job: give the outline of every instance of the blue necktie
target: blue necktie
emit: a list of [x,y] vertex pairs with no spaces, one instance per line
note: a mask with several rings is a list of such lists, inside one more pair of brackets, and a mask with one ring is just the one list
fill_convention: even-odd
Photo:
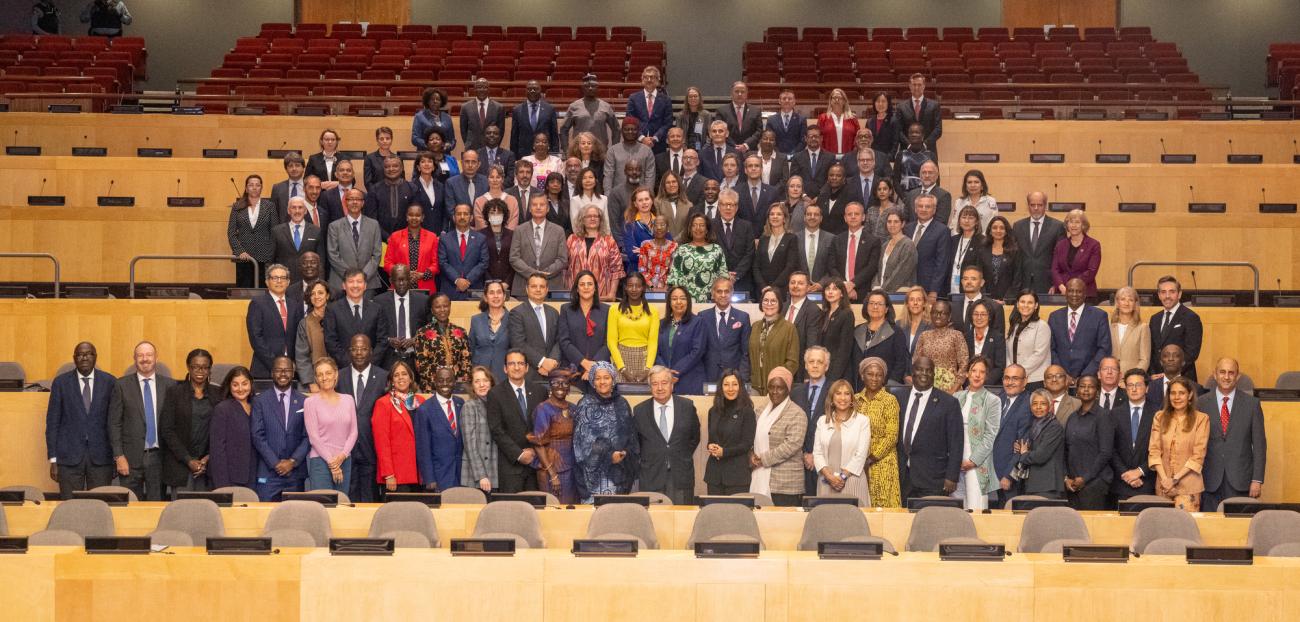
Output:
[[295,224],[293,234],[293,239],[295,247],[295,250],[300,250],[301,242],[301,225]]
[[151,448],[157,445],[157,438],[154,399],[150,386],[151,379],[143,379],[144,386],[142,393],[145,415],[145,444],[146,448]]
[[528,420],[528,411],[526,398],[522,388],[516,388],[516,392],[522,415],[525,422]]
[[1136,445],[1140,423],[1141,411],[1140,407],[1133,407],[1131,411],[1131,444]]
[[814,412],[817,408],[817,397],[820,389],[820,385],[810,385],[809,407],[810,411],[809,414],[811,418],[816,418]]

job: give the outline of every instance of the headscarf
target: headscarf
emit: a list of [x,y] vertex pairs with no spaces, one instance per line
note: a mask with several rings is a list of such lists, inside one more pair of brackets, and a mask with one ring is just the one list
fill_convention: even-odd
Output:
[[863,359],[859,365],[858,371],[860,377],[864,376],[867,369],[872,365],[878,365],[882,370],[884,375],[888,378],[888,365],[882,358],[873,356]]
[[769,381],[775,377],[785,380],[788,389],[793,387],[793,375],[789,370],[782,366],[778,366],[770,371],[767,378]]
[[588,381],[594,385],[596,374],[597,372],[602,370],[608,372],[614,380],[615,389],[617,386],[618,375],[617,370],[611,362],[607,361],[599,361],[594,363],[588,374]]

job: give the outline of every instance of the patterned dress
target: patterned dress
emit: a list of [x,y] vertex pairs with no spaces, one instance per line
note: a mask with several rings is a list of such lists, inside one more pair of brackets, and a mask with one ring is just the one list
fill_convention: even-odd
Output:
[[901,498],[897,452],[897,443],[900,426],[900,407],[896,398],[883,388],[873,397],[868,397],[865,389],[854,396],[855,411],[868,417],[870,424],[870,460],[876,460],[868,469],[867,477],[872,507],[901,507]]
[[444,366],[453,367],[458,382],[469,382],[471,359],[467,331],[453,324],[439,325],[435,320],[419,330],[416,336],[415,359],[421,390],[427,393],[433,392],[433,384],[438,368]]
[[955,329],[949,328],[931,328],[918,337],[912,360],[913,364],[922,356],[929,357],[934,363],[934,386],[951,395],[960,390],[965,381],[969,355],[963,333]]
[[720,246],[716,244],[707,244],[703,246],[697,246],[693,244],[684,244],[678,247],[672,258],[672,262],[667,281],[668,286],[680,285],[686,288],[695,302],[708,302],[711,298],[711,290],[714,280],[719,277],[727,276],[728,272],[724,254]]
[[586,238],[572,233],[566,240],[569,262],[566,274],[566,283],[571,288],[578,274],[584,270],[590,270],[596,278],[598,297],[603,300],[613,298],[616,294],[618,282],[624,277],[624,261],[617,241],[611,236],[606,235],[595,238],[589,248]]
[[[591,503],[595,494],[627,494],[636,478],[640,450],[629,403],[616,391],[606,398],[593,391],[585,394],[572,411],[575,422],[573,444],[578,473],[578,486],[583,492],[582,503]],[[626,457],[618,464],[611,462],[614,451],[627,451]]]
[[659,290],[667,289],[669,273],[678,244],[671,240],[666,240],[665,246],[659,247],[654,240],[644,241],[637,251],[639,266],[642,274],[646,279],[649,288]]
[[[534,412],[534,430],[527,438],[535,446],[537,456],[532,467],[537,469],[539,490],[553,494],[565,505],[578,503],[573,439],[574,433],[574,424],[568,403],[562,408],[557,407],[548,400],[538,405]],[[558,475],[558,484],[551,483],[551,474]]]

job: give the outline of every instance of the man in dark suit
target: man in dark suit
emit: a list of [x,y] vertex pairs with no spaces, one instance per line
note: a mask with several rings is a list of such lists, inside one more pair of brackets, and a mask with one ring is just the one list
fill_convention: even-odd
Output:
[[807,428],[804,436],[803,463],[805,470],[805,490],[807,495],[815,495],[817,474],[814,468],[813,453],[817,419],[825,413],[825,405],[830,384],[825,375],[829,365],[830,353],[825,347],[816,345],[804,349],[802,367],[808,379],[795,385],[789,396],[807,415]]
[[805,141],[806,147],[794,153],[791,159],[791,174],[800,176],[803,181],[805,195],[811,197],[817,197],[826,181],[831,166],[837,162],[834,155],[821,149],[822,137],[820,129],[816,125],[807,127],[805,134]]
[[376,480],[376,456],[371,421],[375,403],[387,394],[388,371],[373,364],[372,345],[369,337],[364,334],[355,334],[350,340],[348,351],[350,365],[340,370],[337,389],[340,393],[352,396],[356,407],[357,438],[350,455],[351,471],[349,497],[353,502],[362,503],[378,502],[379,498]]
[[920,185],[906,192],[903,197],[904,222],[911,222],[916,220],[914,204],[916,198],[923,195],[932,195],[936,197],[937,206],[935,218],[942,223],[946,223],[950,221],[952,209],[952,197],[950,192],[938,186],[939,169],[933,161],[927,161],[921,165],[919,171]]
[[905,133],[907,127],[914,123],[920,123],[924,131],[926,146],[937,155],[937,142],[942,134],[942,114],[937,100],[925,97],[926,79],[922,74],[916,73],[911,76],[909,82],[910,99],[895,104],[899,131],[898,144],[907,144]]
[[476,150],[483,170],[489,172],[494,165],[502,170],[504,186],[509,187],[514,183],[513,170],[516,160],[515,155],[509,150],[501,146],[502,131],[495,126],[489,126],[484,132],[485,145]]
[[871,284],[875,279],[879,270],[880,250],[878,239],[864,227],[865,215],[863,205],[857,202],[851,202],[844,208],[844,218],[847,230],[842,234],[835,236],[831,250],[829,271],[830,277],[823,279],[823,287],[828,283],[831,277],[844,280],[850,302],[864,301],[871,288]]
[[282,492],[302,491],[307,475],[306,460],[310,450],[309,438],[306,432],[303,411],[305,396],[293,388],[295,370],[293,358],[281,355],[273,361],[272,372],[273,388],[258,394],[253,400],[251,415],[252,443],[258,457],[257,477],[255,489],[261,502],[280,501]]
[[299,152],[294,151],[286,154],[283,159],[283,166],[288,178],[273,185],[271,193],[271,200],[276,204],[279,222],[283,223],[289,220],[287,211],[289,199],[295,197],[305,197],[305,188],[304,179],[306,167],[304,159]]
[[639,132],[640,142],[657,154],[664,151],[668,128],[673,125],[672,105],[670,97],[660,89],[660,73],[657,67],[646,66],[641,73],[641,82],[643,89],[628,96],[626,115],[640,121]]
[[271,364],[274,358],[281,355],[294,356],[298,326],[303,316],[302,306],[290,304],[286,294],[290,280],[288,268],[280,264],[273,264],[267,268],[266,279],[267,291],[259,294],[250,300],[246,316],[246,325],[249,341],[254,353],[250,368],[254,378],[266,378],[270,376]]
[[[854,163],[851,173],[848,166],[845,167],[845,174],[849,188],[847,196],[848,200],[861,202],[864,206],[870,203],[875,191],[875,185],[882,177],[876,170],[874,150],[866,149],[857,152],[852,159]],[[847,160],[849,154],[845,154]]]
[[1232,497],[1246,497],[1257,498],[1261,495],[1265,472],[1267,448],[1263,415],[1259,400],[1246,392],[1238,390],[1240,375],[1238,362],[1230,357],[1217,361],[1214,373],[1215,389],[1199,397],[1196,410],[1210,414],[1210,431],[1207,452],[1202,471],[1205,485],[1201,508],[1205,512],[1216,512],[1219,502]]
[[460,486],[462,457],[464,446],[459,415],[463,412],[464,400],[452,394],[456,383],[455,372],[451,367],[440,367],[434,373],[434,393],[413,415],[417,452],[417,463],[421,480],[427,490],[441,491],[450,488]]
[[739,207],[738,212],[738,218],[749,220],[755,225],[755,231],[762,231],[767,221],[768,210],[773,203],[779,202],[781,198],[776,188],[763,182],[762,177],[763,162],[758,153],[754,152],[745,157],[743,167],[744,181],[738,183],[735,189],[738,194]]
[[430,314],[430,299],[428,294],[418,289],[412,289],[413,282],[408,264],[397,264],[391,268],[390,279],[393,289],[373,298],[374,302],[389,319],[388,326],[391,330],[380,336],[388,346],[388,354],[383,363],[384,369],[391,369],[393,364],[399,359],[414,364],[415,333],[428,323]]
[[486,193],[488,188],[486,176],[480,173],[480,159],[477,151],[465,151],[461,157],[461,171],[459,175],[449,178],[445,185],[448,203],[452,206],[463,204],[472,206],[477,198]]
[[[540,195],[544,193],[533,185],[533,163],[523,160],[517,160],[514,164],[514,182],[504,193],[515,198],[519,206],[528,206],[532,195]],[[526,209],[520,209],[516,224],[524,224],[530,217]]]
[[1148,452],[1152,424],[1158,412],[1156,407],[1147,398],[1147,377],[1144,370],[1133,369],[1126,372],[1124,379],[1128,402],[1126,406],[1114,408],[1111,412],[1115,431],[1114,448],[1111,464],[1115,476],[1111,485],[1111,494],[1120,500],[1143,494],[1153,494],[1156,474],[1148,465]]
[[718,244],[722,248],[729,272],[736,289],[748,293],[751,297],[755,295],[752,274],[754,260],[756,235],[751,221],[738,216],[739,195],[733,190],[724,190],[719,193],[718,205],[719,217],[714,222],[714,229],[717,233]]
[[[679,178],[683,178],[684,165],[683,161],[687,150],[685,143],[685,133],[682,128],[670,127],[666,133],[665,143],[655,156],[655,170],[658,177],[662,179],[664,172],[671,171],[677,174]],[[657,178],[652,186],[657,188],[658,182]],[[698,168],[698,154],[694,163]],[[682,190],[687,192],[689,197],[689,187]]]
[[271,229],[275,247],[272,263],[284,265],[289,269],[291,281],[299,280],[301,276],[296,270],[301,255],[306,252],[325,253],[325,240],[319,227],[305,220],[307,210],[305,198],[299,197],[289,198],[288,213],[289,220],[281,222]]
[[731,140],[736,146],[737,150],[742,153],[756,149],[763,124],[762,114],[759,107],[748,103],[748,87],[744,82],[738,81],[732,84],[731,95],[731,101],[715,110],[715,117],[726,122]]
[[737,149],[731,142],[727,123],[719,119],[715,119],[709,126],[708,134],[709,142],[698,149],[700,164],[699,170],[701,174],[708,178],[721,181],[723,176],[721,165],[726,155],[732,153],[738,153]]
[[1000,400],[1002,405],[999,428],[993,444],[992,452],[995,473],[1000,485],[998,491],[998,507],[1004,507],[1007,501],[1015,495],[1010,474],[1017,462],[1018,456],[1014,451],[1014,441],[1027,438],[1032,416],[1030,409],[1030,396],[1024,392],[1027,376],[1025,369],[1020,365],[1013,363],[1005,368],[1002,380],[1003,390]]
[[1184,366],[1181,374],[1197,381],[1196,363],[1201,349],[1203,333],[1203,325],[1199,315],[1180,302],[1181,294],[1181,285],[1174,276],[1163,276],[1158,280],[1157,293],[1163,307],[1162,311],[1151,316],[1149,323],[1151,339],[1151,357],[1149,373],[1161,373],[1159,358],[1159,354],[1165,345],[1175,344],[1181,347],[1184,355]]
[[776,150],[786,154],[792,154],[803,150],[805,146],[805,131],[808,127],[806,118],[795,109],[796,99],[792,90],[783,88],[778,97],[780,109],[766,120],[766,128],[772,130],[776,138]]
[[822,207],[815,205],[806,205],[804,213],[803,231],[797,234],[800,269],[809,274],[811,291],[821,291],[823,283],[832,273],[832,252],[837,236],[821,230],[822,216]]
[[466,100],[462,105],[459,116],[459,127],[465,151],[475,150],[484,145],[484,130],[490,125],[497,126],[503,133],[505,125],[505,110],[502,104],[489,96],[491,84],[484,78],[477,78],[473,84],[474,98]]
[[383,178],[376,184],[369,187],[366,197],[365,214],[378,222],[382,239],[386,242],[391,233],[407,228],[406,211],[412,203],[420,203],[416,197],[417,187],[403,178],[402,161],[397,155],[390,155],[383,160]]
[[344,296],[330,304],[326,309],[324,321],[324,336],[326,348],[335,361],[350,361],[349,351],[353,335],[365,334],[373,345],[373,362],[378,364],[384,361],[388,354],[388,345],[381,337],[391,332],[388,326],[390,319],[374,301],[365,299],[364,275],[358,270],[351,270],[344,277]]
[[[335,166],[333,173],[336,179],[331,180],[312,174],[309,169],[307,178],[316,177],[321,181],[323,190],[319,202],[325,215],[326,226],[331,222],[344,217],[347,212],[346,203],[347,192],[354,188],[362,190],[355,185],[354,166],[350,160],[341,160]],[[336,184],[333,188],[326,187],[326,182],[332,182]]]
[[983,302],[990,313],[990,321],[989,328],[999,335],[1005,335],[1005,326],[1003,305],[983,296],[982,291],[985,282],[982,270],[978,265],[971,264],[964,267],[961,273],[960,284],[962,299],[954,304],[954,328],[969,333],[972,326],[971,315],[974,309]]
[[531,79],[526,85],[525,90],[526,101],[514,107],[511,113],[511,122],[510,148],[517,161],[531,154],[535,135],[543,132],[547,134],[550,145],[556,146],[560,144],[558,133],[557,116],[554,106],[544,98],[539,82]]
[[917,255],[917,283],[925,288],[933,302],[938,292],[945,291],[944,283],[950,273],[947,264],[948,250],[951,243],[951,233],[946,224],[935,219],[937,199],[931,195],[917,197],[914,205],[916,210],[917,220],[906,225],[904,232],[916,245]]
[[873,157],[870,167],[878,177],[893,177],[893,172],[891,166],[890,155],[872,147],[874,136],[871,130],[864,126],[859,129],[855,135],[854,147],[843,159],[846,171],[846,176],[852,177],[860,174],[862,167],[858,161],[857,155],[864,151],[870,151]]
[[[709,179],[699,171],[700,161],[699,153],[694,149],[688,148],[683,150],[682,157],[682,170],[681,174],[683,190],[693,206],[700,206],[703,198],[706,184]],[[671,146],[672,135],[670,131],[670,144]]]
[[134,350],[134,371],[116,380],[109,406],[108,432],[120,485],[132,489],[140,501],[162,501],[162,473],[158,426],[158,411],[161,406],[161,399],[173,383],[172,378],[156,373],[156,347],[148,341],[141,341]]
[[904,388],[896,392],[904,418],[898,441],[900,480],[903,501],[915,497],[949,495],[955,490],[963,456],[964,426],[959,404],[952,396],[933,388],[934,364],[928,357],[920,356],[913,365],[912,372],[913,385],[910,389]]
[[[486,241],[482,233],[470,229],[471,210],[468,204],[460,204],[455,206],[453,217],[454,228],[440,236],[438,248],[439,273],[438,278],[438,291],[446,293],[454,300],[464,300],[468,298],[468,289],[482,289],[488,264]],[[460,251],[463,241],[465,252]]]
[[1052,363],[1064,367],[1072,382],[1082,375],[1096,375],[1101,360],[1111,352],[1110,330],[1106,314],[1095,307],[1084,304],[1085,288],[1081,279],[1073,278],[1066,283],[1066,306],[1051,313],[1048,320],[1051,336]]
[[790,169],[789,154],[776,150],[776,134],[766,127],[760,135],[759,147],[755,153],[761,157],[761,181],[778,189],[778,200],[785,198],[786,184],[790,176]]
[[528,300],[512,309],[509,314],[508,322],[510,343],[515,344],[527,356],[529,380],[540,380],[547,377],[558,364],[560,353],[558,340],[559,314],[553,307],[545,304],[548,288],[547,281],[543,275],[533,274],[527,281],[526,291]]
[[[1178,344],[1171,343],[1166,345],[1158,352],[1158,362],[1162,372],[1151,376],[1148,388],[1148,401],[1152,402],[1158,410],[1164,406],[1170,384],[1170,380],[1181,375],[1186,366],[1184,352]],[[1199,396],[1203,391],[1198,382],[1191,381],[1194,388],[1193,396]]]
[[[323,274],[321,256],[314,252],[307,251],[300,255],[297,264],[299,279],[290,283],[286,296],[290,305],[295,305],[301,309],[304,316],[308,310],[307,300],[308,290],[315,281],[323,281]],[[339,293],[330,289],[327,283],[326,287],[330,292],[331,298]]]
[[1101,408],[1103,413],[1107,413],[1116,408],[1124,407],[1127,403],[1127,396],[1123,384],[1122,372],[1117,358],[1109,356],[1102,359],[1099,365],[1097,375],[1099,382],[1099,391],[1096,399],[1097,405]]
[[749,340],[751,328],[749,314],[732,306],[733,283],[729,278],[722,277],[715,279],[712,288],[714,305],[697,316],[707,326],[705,364],[707,382],[717,382],[725,369],[735,369],[744,383],[748,385],[750,378]]
[[666,494],[676,506],[693,503],[695,481],[694,454],[701,440],[699,419],[692,400],[672,395],[673,381],[672,370],[657,364],[649,372],[647,378],[651,393],[651,399],[643,401],[633,408],[633,424],[640,440],[640,490]]
[[499,490],[505,493],[515,493],[537,489],[536,471],[530,466],[536,455],[527,436],[533,432],[533,412],[537,405],[547,399],[547,391],[541,387],[525,382],[531,367],[523,350],[515,348],[507,352],[505,359],[506,382],[497,383],[489,392],[485,400],[486,416],[493,440],[498,448],[498,468]]
[[1022,255],[1025,288],[1040,294],[1048,292],[1052,284],[1051,265],[1056,244],[1065,234],[1064,226],[1059,220],[1046,216],[1047,198],[1043,192],[1033,191],[1026,196],[1026,203],[1029,216],[1016,222],[1013,227],[1013,233]]
[[693,202],[690,214],[700,213],[706,216],[713,224],[713,229],[716,237],[720,237],[721,232],[718,228],[718,221],[721,213],[718,202],[721,189],[719,181],[705,177],[700,202]]
[[[804,349],[820,344],[820,333],[825,314],[822,308],[817,303],[807,299],[810,283],[809,274],[799,269],[792,272],[787,283],[786,292],[788,300],[785,315],[786,319],[794,324],[798,335],[800,347]],[[802,381],[806,376],[801,360],[798,369],[794,370],[797,381]]]
[[114,391],[115,377],[96,368],[97,350],[90,342],[80,342],[74,349],[73,358],[74,369],[56,377],[53,382],[47,408],[45,434],[51,479],[58,483],[61,497],[67,499],[72,491],[89,489],[109,485],[113,476],[113,454],[108,432],[110,398]]

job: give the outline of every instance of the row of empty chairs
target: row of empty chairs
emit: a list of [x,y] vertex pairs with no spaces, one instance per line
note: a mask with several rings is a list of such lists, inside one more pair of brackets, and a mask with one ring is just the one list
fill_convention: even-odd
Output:
[[404,39],[413,41],[435,39],[451,41],[469,39],[481,41],[506,40],[524,41],[543,40],[559,42],[572,40],[591,41],[644,41],[644,30],[636,26],[577,26],[522,26],[474,25],[443,24],[436,26],[425,24],[411,24],[403,25],[370,23],[364,26],[359,23],[336,23],[332,25],[321,23],[263,23],[258,36],[265,37],[292,37],[304,39],[333,37],[338,38]]
[[1129,26],[1120,28],[1090,27],[1081,30],[1076,27],[1056,27],[1047,32],[1040,28],[1024,27],[1009,29],[1005,27],[982,27],[977,29],[970,27],[913,27],[905,29],[901,27],[842,27],[835,29],[828,27],[804,27],[801,32],[798,27],[770,27],[764,30],[764,41],[918,41],[922,42],[939,41],[1004,41],[1013,39],[1025,41],[1046,40],[1071,42],[1082,39],[1092,41],[1147,41],[1152,39],[1151,28],[1144,26]]
[[0,93],[132,93],[136,81],[145,78],[145,41],[139,37],[121,37],[110,40],[104,37],[84,36],[44,36],[0,34]]

